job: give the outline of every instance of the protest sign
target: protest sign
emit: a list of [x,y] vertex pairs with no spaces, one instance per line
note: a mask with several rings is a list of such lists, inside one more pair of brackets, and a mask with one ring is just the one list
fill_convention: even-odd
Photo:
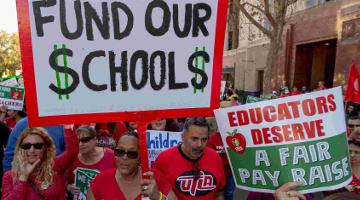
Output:
[[75,187],[81,188],[80,189],[80,193],[78,197],[77,198],[78,200],[82,199],[86,199],[87,189],[88,191],[90,181],[94,179],[95,177],[99,172],[98,170],[97,170],[82,168],[79,167],[74,170],[75,176]]
[[176,146],[182,142],[181,136],[182,132],[175,132],[163,131],[147,130],[147,143],[148,155],[149,167],[153,167],[156,159],[159,154],[163,151],[171,147]]
[[341,88],[337,88],[283,98],[216,110],[215,115],[233,172],[237,187],[247,190],[262,192],[272,192],[286,182],[303,181],[305,185],[297,188],[304,193],[336,189],[347,185],[351,180],[351,170],[349,162],[342,93]]
[[212,115],[212,109],[219,107],[219,98],[223,48],[228,0],[211,0],[207,1],[193,0],[135,0],[116,1],[112,0],[81,0],[75,1],[17,0],[20,39],[25,85],[27,95],[29,122],[31,126],[71,123],[87,123],[96,121],[117,121],[121,120],[136,121],[142,118],[162,118],[195,116],[201,113],[205,116]]
[[2,86],[0,84],[0,105],[4,105],[8,108],[6,109],[17,110],[22,110],[23,108],[24,91],[25,90],[21,88]]
[[12,77],[14,78],[11,78],[7,80],[1,82],[0,85],[5,86],[14,87],[18,85],[18,83],[16,79],[17,78]]

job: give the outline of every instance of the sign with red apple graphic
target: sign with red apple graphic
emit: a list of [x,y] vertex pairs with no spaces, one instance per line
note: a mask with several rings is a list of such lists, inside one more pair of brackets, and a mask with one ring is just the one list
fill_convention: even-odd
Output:
[[227,132],[226,142],[231,149],[232,150],[237,153],[239,154],[243,154],[246,148],[246,140],[242,133],[238,133],[237,129],[235,129],[231,132]]
[[0,85],[0,105],[4,105],[8,108],[6,109],[17,110],[22,110],[23,108],[24,90],[23,88],[11,87]]
[[303,193],[311,193],[338,189],[348,185],[352,178],[347,140],[343,101],[341,87],[299,95],[218,109],[214,111],[218,127],[237,187],[248,191],[274,193],[276,189],[288,182],[302,181],[304,185],[295,189]]

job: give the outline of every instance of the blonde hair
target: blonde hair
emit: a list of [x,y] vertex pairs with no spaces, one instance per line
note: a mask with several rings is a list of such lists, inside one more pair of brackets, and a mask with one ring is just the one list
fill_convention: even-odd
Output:
[[39,128],[27,128],[23,131],[18,140],[16,145],[14,159],[12,163],[12,168],[13,180],[14,184],[20,175],[21,154],[22,148],[21,150],[21,145],[26,137],[32,135],[36,135],[42,138],[44,142],[44,146],[45,150],[40,162],[31,174],[41,183],[41,189],[46,189],[52,184],[54,172],[53,170],[54,160],[56,148],[52,139],[49,135],[47,131],[43,128],[37,127]]

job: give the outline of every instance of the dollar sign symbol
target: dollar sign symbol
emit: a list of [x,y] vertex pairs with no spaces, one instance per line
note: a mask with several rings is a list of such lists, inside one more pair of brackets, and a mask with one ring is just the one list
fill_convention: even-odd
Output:
[[[210,57],[208,53],[206,52],[204,48],[203,47],[203,51],[198,51],[198,47],[196,47],[195,51],[190,57],[188,61],[188,69],[195,74],[195,76],[191,81],[191,83],[194,88],[194,93],[196,93],[196,90],[203,90],[206,86],[208,81],[208,77],[205,71],[205,63],[209,63],[210,59]],[[202,68],[201,70],[198,66],[198,57],[202,57]],[[198,80],[197,76],[198,74],[201,78],[201,80],[198,84]],[[195,59],[195,65],[194,67],[193,63]]]
[[[71,93],[76,89],[79,84],[79,76],[76,71],[75,71],[67,66],[67,64],[64,58],[64,65],[66,66],[60,66],[57,61],[58,56],[68,56],[72,57],[73,53],[71,49],[65,48],[64,44],[62,49],[57,49],[54,45],[54,49],[49,58],[49,63],[52,69],[53,69],[58,73],[65,73],[66,76],[69,75],[72,77],[73,81],[71,85],[62,89],[59,84],[56,87],[52,82],[49,86],[50,89],[54,92],[58,94],[61,100],[61,95],[67,95]],[[67,85],[67,77],[65,81],[66,83],[66,87]],[[59,79],[58,78],[58,83],[59,83]]]

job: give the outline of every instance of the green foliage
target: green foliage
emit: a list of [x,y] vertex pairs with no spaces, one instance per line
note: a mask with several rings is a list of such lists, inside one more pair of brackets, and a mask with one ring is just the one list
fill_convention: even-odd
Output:
[[15,75],[15,70],[21,68],[21,58],[20,51],[18,34],[17,33],[13,33],[11,34],[4,31],[0,31],[0,77],[7,69],[10,73],[10,75]]

